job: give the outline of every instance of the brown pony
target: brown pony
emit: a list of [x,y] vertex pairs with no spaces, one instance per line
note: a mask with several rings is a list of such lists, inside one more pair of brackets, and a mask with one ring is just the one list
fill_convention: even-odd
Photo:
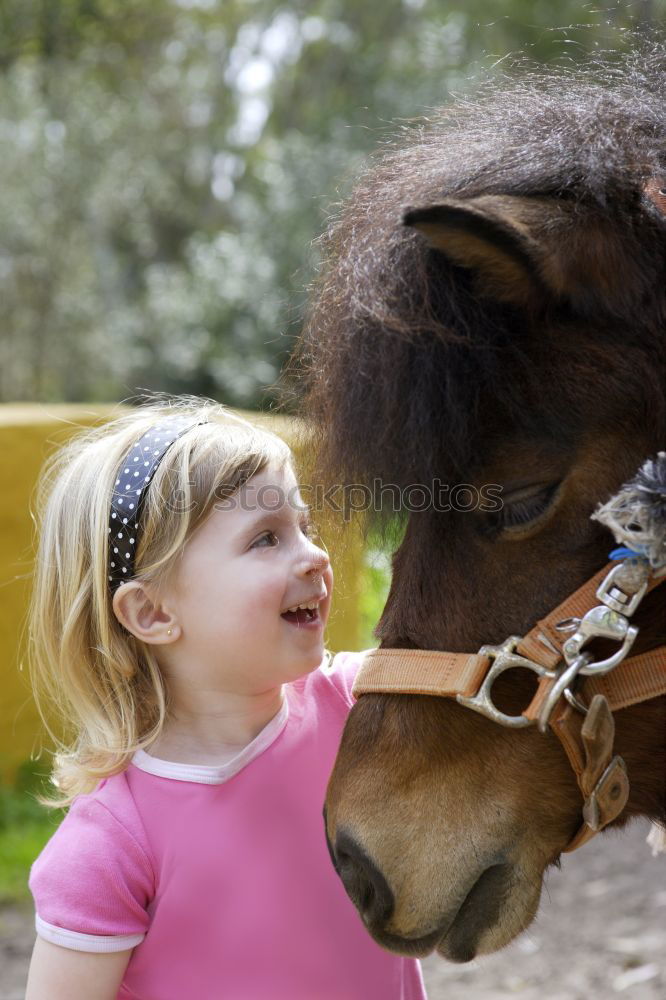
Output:
[[[308,411],[321,428],[321,467],[329,481],[369,484],[380,507],[379,492],[387,483],[404,492],[416,484],[468,485],[463,499],[500,486],[503,506],[442,503],[408,515],[403,540],[394,556],[391,591],[376,632],[381,646],[470,652],[521,634],[607,563],[613,536],[589,515],[666,442],[666,52],[655,45],[621,62],[577,72],[531,72],[443,111],[372,164],[326,236],[324,267],[299,355],[309,372]],[[560,742],[549,732],[507,729],[449,699],[412,695],[366,694],[350,714],[328,793],[326,824],[333,860],[370,933],[381,945],[403,954],[424,955],[433,949],[457,962],[500,948],[529,924],[538,906],[544,870],[555,863],[581,823],[581,794]],[[630,798],[615,827],[638,815],[666,821],[666,699],[661,696],[616,713],[616,751],[625,758],[631,784]],[[663,585],[646,596],[634,619],[640,630],[633,653],[655,648],[665,640]],[[530,674],[503,674],[494,697],[504,711],[519,712],[531,697]]]

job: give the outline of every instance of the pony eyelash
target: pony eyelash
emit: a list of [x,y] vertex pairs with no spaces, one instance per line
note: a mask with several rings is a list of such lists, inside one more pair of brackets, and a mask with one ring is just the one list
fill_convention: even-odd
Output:
[[512,503],[505,503],[503,509],[492,516],[492,524],[495,534],[499,534],[505,530],[524,527],[537,519],[547,511],[550,507],[560,483],[554,483],[529,497],[522,498]]

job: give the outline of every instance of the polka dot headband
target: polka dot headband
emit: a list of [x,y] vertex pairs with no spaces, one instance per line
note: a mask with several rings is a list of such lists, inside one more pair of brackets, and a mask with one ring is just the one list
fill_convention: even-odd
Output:
[[192,417],[171,417],[150,428],[132,447],[119,467],[111,501],[108,533],[109,551],[108,582],[112,593],[122,584],[133,577],[135,556],[138,540],[139,518],[146,492],[165,453],[175,441],[202,421],[192,422]]

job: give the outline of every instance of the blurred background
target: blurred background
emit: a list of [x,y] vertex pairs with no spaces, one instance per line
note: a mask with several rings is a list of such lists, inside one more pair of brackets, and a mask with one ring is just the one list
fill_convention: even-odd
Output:
[[[472,95],[479,83],[510,71],[514,58],[577,63],[601,49],[623,50],[631,33],[660,29],[666,18],[666,0],[584,4],[562,0],[290,0],[0,0],[0,444],[7,464],[0,506],[0,955],[9,971],[0,999],[20,996],[32,937],[27,909],[27,869],[60,817],[45,814],[31,796],[48,767],[48,754],[36,759],[41,740],[23,671],[22,618],[30,583],[31,533],[28,504],[41,461],[77,424],[88,423],[142,390],[205,394],[237,408],[270,414],[284,397],[275,387],[301,325],[308,289],[319,263],[315,239],[348,191],[365,158],[457,94]],[[338,645],[369,646],[387,589],[389,559],[373,537],[340,550]],[[649,998],[665,987],[663,967],[650,954],[613,969],[618,991]],[[485,978],[455,979],[465,996],[506,996],[504,988],[492,993],[498,971]],[[607,994],[592,979],[561,994],[567,998]],[[518,988],[509,968],[506,990],[530,997],[530,985]],[[521,951],[520,963],[539,960],[538,947]],[[536,984],[534,997],[560,996]]]
[[43,0],[0,0],[0,401],[116,401],[134,393],[137,387],[208,394],[237,407],[266,406],[300,323],[308,283],[318,262],[312,243],[367,155],[414,119],[507,67],[518,51],[537,61],[581,60],[599,46],[623,47],[623,30],[663,19],[665,0],[615,5],[536,0],[380,0]]

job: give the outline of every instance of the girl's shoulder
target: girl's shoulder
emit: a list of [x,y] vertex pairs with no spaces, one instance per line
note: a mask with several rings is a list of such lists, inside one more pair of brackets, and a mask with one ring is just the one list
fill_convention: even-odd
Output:
[[138,847],[148,853],[149,847],[140,812],[125,770],[102,779],[91,793],[76,796],[63,822],[71,826],[90,823],[95,823],[103,827],[121,828],[136,841]]
[[66,854],[71,844],[76,844],[78,859],[83,854],[98,855],[108,858],[120,851],[128,853],[142,865],[150,859],[150,847],[140,814],[127,778],[127,772],[123,771],[101,780],[92,792],[78,795],[73,801],[60,825],[55,831],[39,858],[54,853],[61,855]]
[[[147,837],[124,772],[102,780],[92,793],[77,796],[64,819],[32,866],[29,883],[36,904],[38,933],[54,943],[83,950],[120,950],[120,945],[143,935],[147,924],[145,907],[154,894],[155,872]],[[114,939],[110,947],[99,940],[99,936],[111,935]]]

